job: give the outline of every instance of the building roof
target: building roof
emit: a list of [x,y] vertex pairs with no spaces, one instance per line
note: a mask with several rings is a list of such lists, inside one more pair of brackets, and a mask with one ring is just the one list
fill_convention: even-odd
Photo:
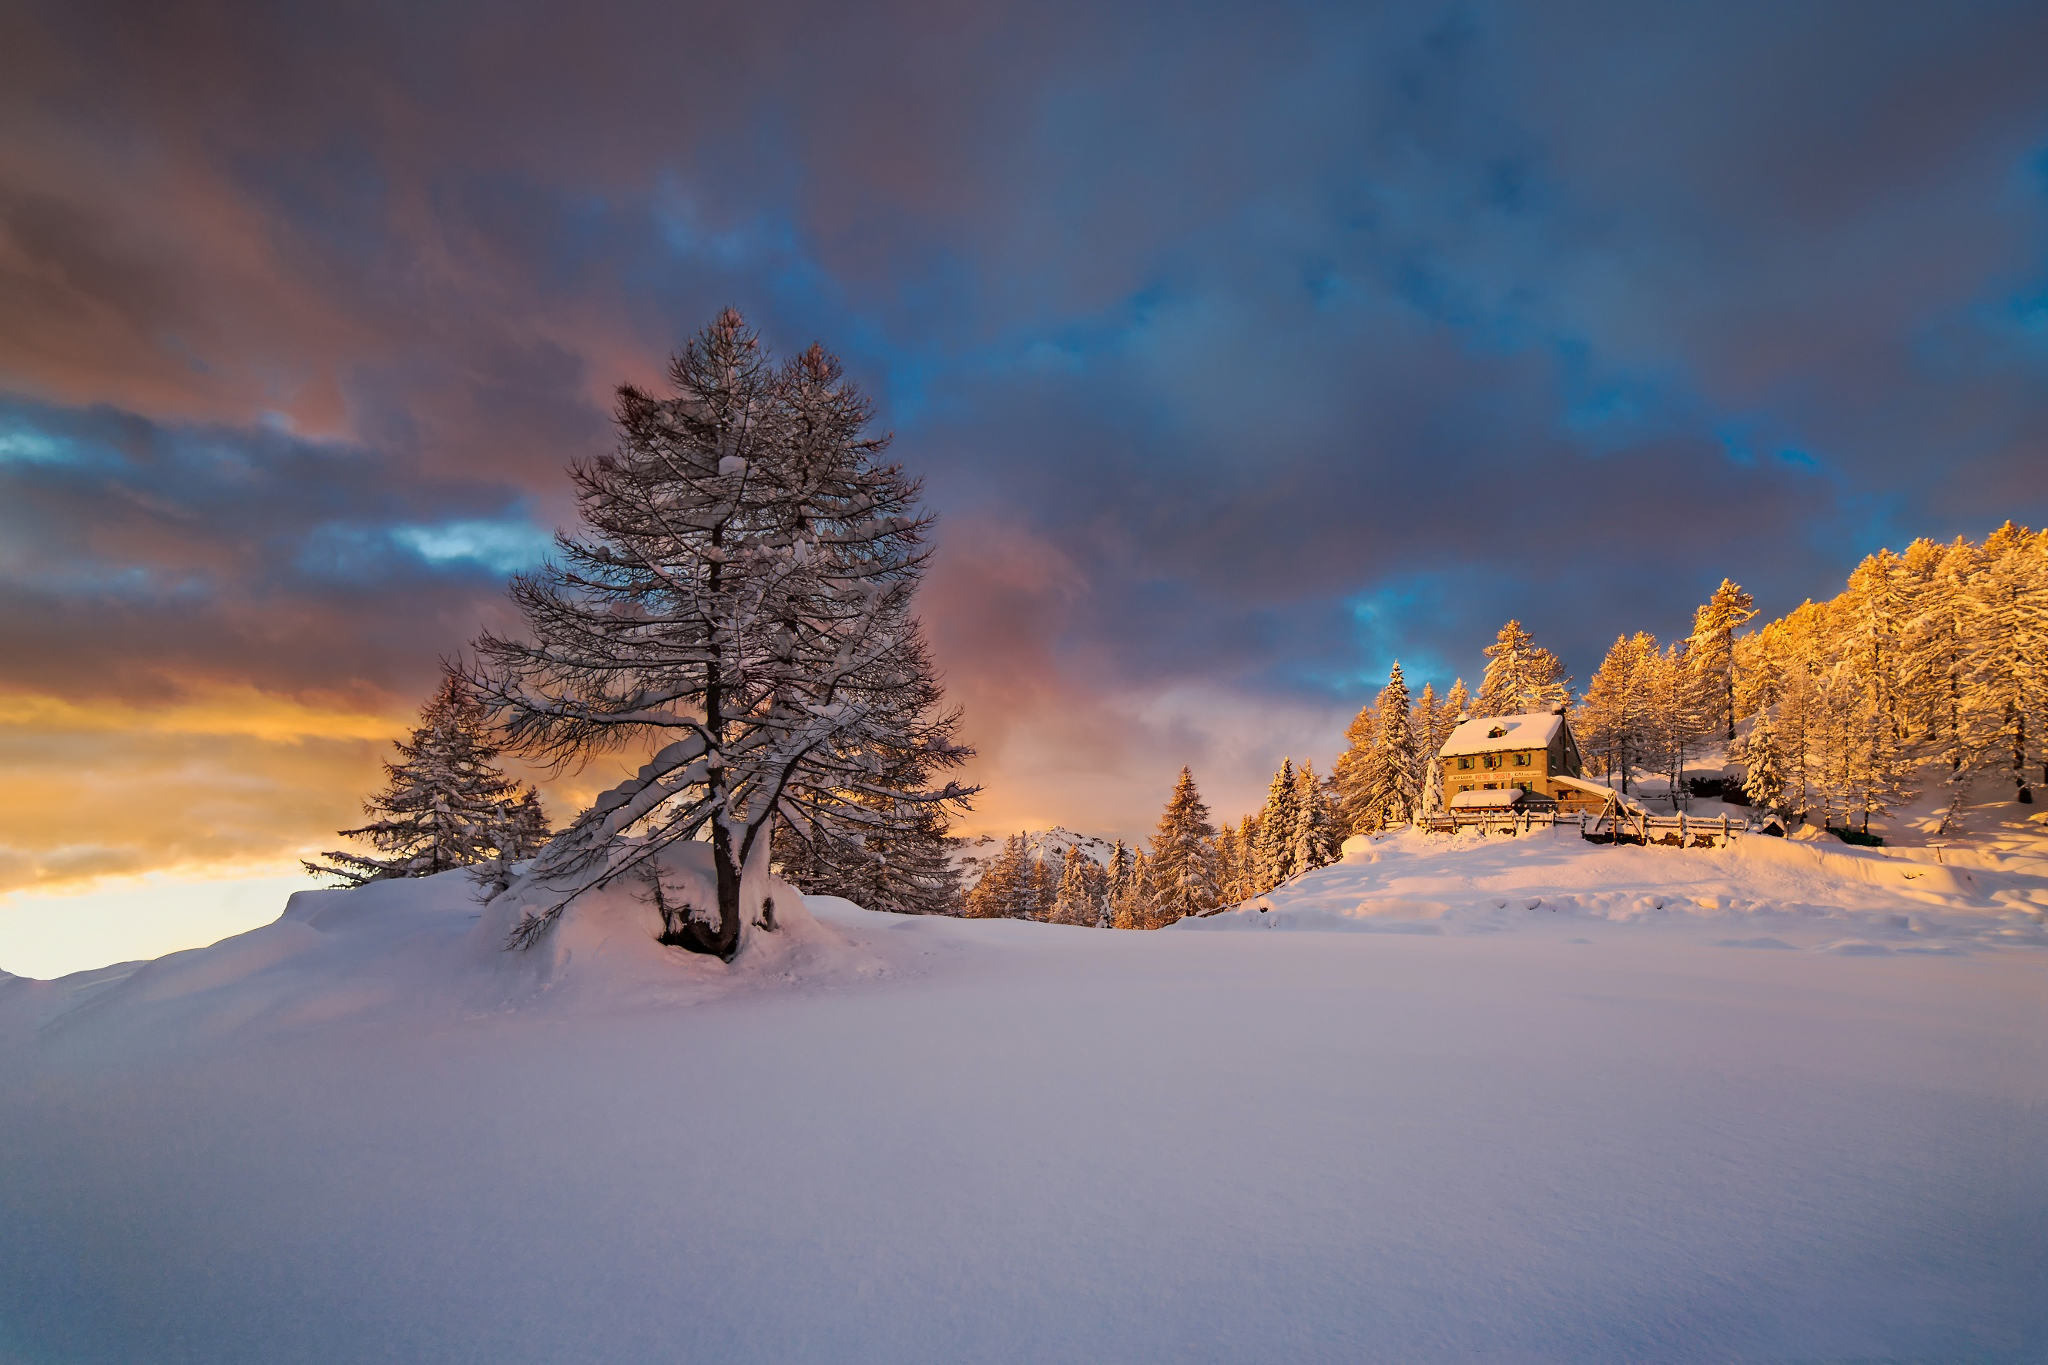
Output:
[[1485,808],[1504,808],[1521,804],[1527,794],[1520,788],[1508,787],[1492,789],[1478,789],[1458,792],[1450,798],[1449,806],[1454,809]]
[[1636,813],[1647,814],[1647,810],[1631,796],[1622,793],[1615,789],[1596,782],[1552,773],[1547,779],[1552,785],[1566,787],[1611,799],[1625,809]]
[[1563,716],[1546,711],[1509,716],[1475,718],[1461,723],[1453,730],[1440,752],[1444,756],[1481,754],[1509,750],[1546,748],[1565,722]]

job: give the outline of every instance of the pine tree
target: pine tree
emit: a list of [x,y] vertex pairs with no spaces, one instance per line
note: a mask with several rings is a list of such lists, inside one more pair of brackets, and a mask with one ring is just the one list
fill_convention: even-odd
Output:
[[1023,918],[1042,921],[1049,918],[1056,904],[1060,885],[1060,875],[1051,858],[1041,853],[1033,855],[1028,861],[1024,900],[1017,913]]
[[1736,669],[1733,631],[1757,615],[1751,595],[1725,577],[1708,602],[1697,609],[1686,653],[1688,665],[1702,681],[1701,695],[1707,724],[1714,730],[1725,730],[1725,739],[1732,744],[1735,738]]
[[1241,889],[1244,883],[1243,848],[1236,827],[1226,822],[1219,830],[1216,840],[1217,871],[1220,904],[1233,905],[1247,898]]
[[1116,929],[1137,930],[1157,927],[1153,921],[1152,899],[1153,895],[1152,868],[1141,849],[1132,855],[1129,872],[1124,881],[1121,894],[1113,902],[1112,923]]
[[459,673],[448,672],[406,741],[393,742],[400,761],[385,763],[386,788],[363,803],[371,822],[362,827],[340,831],[343,837],[367,840],[382,857],[332,851],[322,854],[328,862],[304,862],[307,871],[353,886],[390,878],[426,876],[458,868],[491,865],[501,870],[534,857],[551,835],[536,791],[509,778],[494,764],[500,753],[489,732],[486,712]]
[[1204,915],[1214,911],[1220,903],[1214,845],[1216,832],[1188,768],[1184,767],[1162,814],[1157,833],[1153,836],[1149,863],[1152,888],[1150,912],[1156,928],[1185,917]]
[[581,893],[629,875],[669,844],[705,836],[715,869],[716,904],[681,928],[678,945],[731,960],[758,929],[777,823],[787,820],[813,842],[899,829],[905,812],[959,808],[972,790],[933,778],[965,759],[911,604],[929,554],[918,483],[881,458],[886,442],[866,435],[871,406],[818,346],[777,369],[737,312],[728,309],[671,363],[672,398],[658,399],[627,385],[618,390],[616,450],[571,469],[584,533],[558,536],[555,558],[511,585],[530,640],[482,636],[474,682],[516,751],[563,764],[630,743],[654,748],[635,777],[605,794],[538,858],[525,883],[549,902],[517,927],[510,946],[531,946]]
[[1001,853],[990,860],[964,899],[961,914],[969,918],[996,918],[1019,917],[1027,902],[1032,862],[1026,837],[1022,832],[1009,836]]
[[1488,661],[1477,702],[1478,713],[1485,716],[1517,714],[1555,709],[1570,704],[1570,679],[1564,675],[1562,664],[1552,652],[1537,645],[1517,620],[1509,620],[1501,629],[1494,644],[1483,651]]
[[1064,851],[1056,894],[1048,919],[1055,923],[1093,927],[1099,922],[1101,906],[1099,867],[1073,844]]
[[1742,789],[1754,806],[1775,811],[1783,795],[1786,784],[1776,731],[1772,722],[1769,707],[1758,709],[1742,750],[1745,769]]
[[1301,871],[1311,870],[1328,865],[1340,856],[1341,846],[1347,832],[1340,826],[1334,804],[1329,794],[1315,776],[1311,764],[1305,762],[1296,774],[1294,803],[1297,822],[1293,861]]
[[1333,767],[1332,776],[1340,822],[1347,832],[1362,832],[1375,827],[1370,824],[1370,770],[1378,721],[1375,703],[1368,702],[1358,712],[1346,730],[1347,747],[1339,756]]
[[1296,805],[1297,787],[1291,758],[1287,758],[1272,780],[1266,804],[1257,819],[1255,859],[1257,894],[1262,894],[1286,881],[1301,869],[1295,856],[1296,839],[1300,818]]
[[1378,830],[1411,822],[1419,810],[1421,768],[1412,722],[1409,696],[1399,663],[1392,664],[1389,680],[1377,699],[1376,710],[1379,717],[1365,769],[1361,793],[1362,819],[1350,825],[1350,832]]

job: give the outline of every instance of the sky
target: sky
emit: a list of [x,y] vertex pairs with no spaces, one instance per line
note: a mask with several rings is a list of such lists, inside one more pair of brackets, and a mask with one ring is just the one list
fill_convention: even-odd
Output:
[[[1067,5],[1057,3],[428,5],[22,4],[0,10],[0,892],[82,892],[116,877],[269,875],[335,840],[448,657],[486,626],[511,627],[502,586],[574,518],[564,466],[606,449],[612,389],[659,382],[667,355],[730,303],[783,355],[819,340],[842,357],[941,519],[922,609],[985,788],[965,832],[1060,824],[1103,835],[1145,833],[1185,762],[1222,819],[1253,807],[1283,754],[1325,766],[1397,657],[1413,683],[1476,677],[1499,623],[1516,616],[1583,681],[1618,632],[1677,634],[1724,575],[1773,613],[1828,594],[1875,548],[2048,520],[2048,17],[2041,4]],[[547,788],[562,817],[609,775],[591,770]]]

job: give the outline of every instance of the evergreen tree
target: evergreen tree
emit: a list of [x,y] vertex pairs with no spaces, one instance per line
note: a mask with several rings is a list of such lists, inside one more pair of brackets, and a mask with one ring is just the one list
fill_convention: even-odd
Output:
[[1359,711],[1346,730],[1347,746],[1333,765],[1332,780],[1340,822],[1347,832],[1361,832],[1377,827],[1370,824],[1370,770],[1378,724],[1376,705],[1368,701]]
[[1361,796],[1362,818],[1350,825],[1350,832],[1383,829],[1412,822],[1418,810],[1421,780],[1421,767],[1411,721],[1409,696],[1399,662],[1393,663],[1387,686],[1379,693],[1376,708],[1379,719],[1365,767]]
[[1443,709],[1445,718],[1444,731],[1446,739],[1456,725],[1471,718],[1471,706],[1465,682],[1462,678],[1457,678],[1445,699]]
[[1297,806],[1297,786],[1291,758],[1287,758],[1272,780],[1266,805],[1257,818],[1256,875],[1259,895],[1284,882],[1301,869],[1295,854],[1300,815]]
[[1510,620],[1501,629],[1494,644],[1483,651],[1488,661],[1477,702],[1481,716],[1508,715],[1550,710],[1569,705],[1571,680],[1564,675],[1562,664],[1552,652],[1537,645],[1517,620]]
[[524,883],[548,902],[521,921],[510,946],[531,946],[581,893],[635,873],[667,845],[701,837],[711,846],[717,897],[673,936],[677,945],[730,960],[773,923],[760,914],[777,823],[789,821],[811,842],[898,830],[907,813],[960,807],[972,790],[932,779],[965,759],[911,604],[929,554],[918,483],[881,458],[886,442],[866,434],[871,406],[819,346],[776,368],[737,312],[728,309],[671,363],[672,398],[619,388],[614,452],[572,467],[583,534],[558,536],[555,558],[511,585],[529,640],[484,635],[476,645],[483,662],[471,678],[517,751],[562,764],[626,745],[652,749],[636,776],[605,794],[537,858]]
[[458,868],[492,865],[501,871],[535,856],[551,835],[536,791],[507,777],[495,764],[500,752],[489,732],[486,712],[460,674],[448,672],[407,740],[393,742],[400,760],[385,763],[386,789],[363,802],[369,824],[339,832],[345,837],[366,840],[383,857],[331,851],[322,855],[328,862],[305,862],[306,871],[354,886],[388,878],[426,876]]
[[1220,905],[1214,844],[1216,832],[1188,768],[1184,767],[1162,815],[1158,829],[1151,842],[1150,879],[1152,886],[1150,910],[1154,928],[1184,917],[1206,915]]
[[1735,738],[1736,677],[1734,631],[1757,615],[1751,595],[1725,577],[1708,602],[1696,610],[1693,633],[1688,642],[1687,662],[1702,682],[1701,695],[1707,724],[1714,730],[1725,730],[1725,739],[1732,744]]
[[1018,911],[1019,917],[1041,921],[1049,918],[1057,901],[1061,876],[1051,858],[1041,853],[1032,855],[1028,861],[1024,900]]
[[1216,841],[1219,896],[1220,902],[1225,905],[1235,905],[1247,897],[1242,889],[1245,879],[1243,846],[1235,827],[1227,822],[1219,830]]
[[1093,927],[1098,923],[1105,897],[1102,893],[1101,868],[1082,852],[1077,844],[1065,849],[1055,899],[1048,919],[1055,923]]
[[1153,893],[1152,869],[1143,851],[1139,850],[1132,855],[1129,872],[1124,882],[1122,893],[1114,902],[1112,912],[1113,928],[1135,930],[1157,927],[1153,921],[1152,899]]
[[1311,870],[1328,865],[1340,856],[1342,842],[1348,832],[1340,826],[1334,804],[1329,794],[1317,779],[1310,764],[1305,762],[1296,774],[1294,803],[1297,822],[1292,860],[1301,871]]
[[1742,751],[1745,770],[1742,789],[1756,808],[1777,809],[1786,785],[1776,731],[1772,723],[1769,707],[1757,711]]
[[1010,835],[1002,851],[985,866],[980,877],[964,899],[962,913],[964,917],[975,918],[1019,917],[1027,902],[1032,861],[1025,833]]

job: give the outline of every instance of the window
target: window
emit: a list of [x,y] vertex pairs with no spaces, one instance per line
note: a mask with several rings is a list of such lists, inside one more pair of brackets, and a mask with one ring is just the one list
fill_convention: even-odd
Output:
[[1498,754],[1491,754],[1484,756],[1482,761],[1485,768],[1492,769],[1496,768],[1500,766],[1500,760]]
[[1526,752],[1519,752],[1514,755],[1514,760],[1515,766],[1528,766],[1530,759],[1530,755]]
[[1457,768],[1461,770],[1469,770],[1472,765],[1472,761],[1470,757],[1459,757],[1457,760]]

